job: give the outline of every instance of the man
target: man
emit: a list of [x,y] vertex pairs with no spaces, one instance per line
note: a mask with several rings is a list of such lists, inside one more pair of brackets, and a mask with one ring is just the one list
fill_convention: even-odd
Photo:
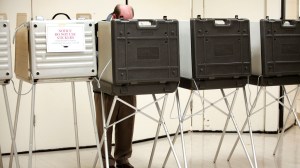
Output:
[[[112,126],[107,131],[107,139],[109,159],[109,168],[115,168],[115,162],[117,167],[118,168],[133,168],[128,159],[131,157],[132,151],[132,141],[134,125],[134,114],[133,116],[115,125],[115,147],[114,158],[111,154],[112,134]],[[96,117],[97,125],[98,129],[99,139],[101,139],[103,134],[102,106],[101,101],[101,93],[97,91],[97,84],[94,84],[94,97],[96,109]],[[134,12],[132,7],[128,5],[122,5],[118,4],[115,8],[113,12],[107,18],[108,22],[112,19],[117,19],[123,17],[123,19],[132,19],[134,16]],[[112,115],[110,123],[113,123],[135,112],[135,110],[117,101]],[[103,100],[105,111],[105,116],[107,120],[114,97],[114,96],[103,93]],[[136,96],[119,96],[121,99],[134,106],[136,106]],[[104,145],[101,151],[104,164],[105,162],[105,158]]]

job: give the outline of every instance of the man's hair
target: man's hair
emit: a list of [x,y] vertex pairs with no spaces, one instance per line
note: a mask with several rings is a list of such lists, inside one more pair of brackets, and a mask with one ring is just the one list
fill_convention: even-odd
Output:
[[[120,4],[119,4],[117,5],[116,5],[114,9],[113,14],[115,14],[117,18],[120,18],[120,12],[121,14],[120,8]],[[134,16],[134,11],[132,7],[130,5],[130,7],[132,11],[132,15]]]

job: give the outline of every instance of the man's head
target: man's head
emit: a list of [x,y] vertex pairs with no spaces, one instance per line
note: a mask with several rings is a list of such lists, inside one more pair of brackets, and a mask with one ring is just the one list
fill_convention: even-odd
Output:
[[115,8],[113,12],[113,19],[118,19],[122,17],[125,19],[132,19],[134,16],[134,11],[132,7],[128,5],[122,5],[118,4]]

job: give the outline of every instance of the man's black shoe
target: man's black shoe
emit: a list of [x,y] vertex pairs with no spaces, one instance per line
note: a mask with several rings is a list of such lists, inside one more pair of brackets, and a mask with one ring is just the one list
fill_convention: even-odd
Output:
[[129,163],[125,164],[123,164],[117,165],[117,168],[135,168]]

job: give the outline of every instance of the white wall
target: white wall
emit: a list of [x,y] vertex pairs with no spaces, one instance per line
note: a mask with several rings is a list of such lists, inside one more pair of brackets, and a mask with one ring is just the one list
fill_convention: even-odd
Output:
[[[169,18],[184,19],[188,19],[192,16],[194,17],[199,14],[205,17],[234,17],[237,13],[240,18],[247,18],[256,21],[268,15],[272,18],[280,18],[280,0],[267,0],[267,6],[265,6],[265,2],[261,0],[195,0],[191,1],[181,0],[154,0],[150,1],[130,0],[129,3],[135,8],[135,18],[161,18],[166,15]],[[36,149],[60,148],[74,146],[73,116],[72,112],[71,87],[71,83],[53,83],[51,84],[41,84],[37,86],[36,105],[36,112],[37,124],[35,129],[36,133]],[[49,19],[56,13],[61,12],[68,13],[73,19],[76,13],[91,13],[94,20],[102,20],[111,12],[115,4],[125,2],[120,0],[108,1],[100,0],[96,1],[92,0],[58,0],[46,1],[32,0],[32,11],[31,8],[30,0],[0,0],[0,13],[7,13],[9,19],[11,24],[11,38],[13,35],[16,19],[16,13],[27,13],[29,20],[32,12],[32,17],[39,16]],[[94,145],[95,143],[86,86],[86,82],[80,82],[76,84],[76,89],[80,145]],[[18,128],[17,143],[19,151],[28,151],[29,136],[30,94],[22,97]],[[211,110],[207,115],[197,116],[193,118],[193,129],[204,130],[220,130],[223,128],[225,119],[215,110]],[[153,137],[155,134],[157,124],[141,115],[136,115],[135,140]],[[3,96],[0,96],[0,141],[2,152],[7,153],[10,149],[10,138]],[[170,129],[173,133],[177,127],[177,120],[171,119],[170,114],[173,98],[173,93],[168,101],[168,106],[165,118]],[[13,90],[12,84],[7,86],[11,113],[14,118],[17,97]],[[255,130],[261,130],[264,126],[262,119],[262,113],[253,119]],[[244,117],[243,103],[240,98],[235,108],[238,109],[237,120],[241,121]],[[183,109],[190,91],[182,89],[180,89],[181,99],[181,108]],[[138,96],[138,106],[140,107],[152,100],[151,96]],[[219,91],[205,91],[204,94],[207,98],[213,99],[217,99],[220,95]],[[194,109],[201,108],[201,102],[194,100]],[[28,91],[30,87],[29,83],[24,83],[23,92]],[[154,106],[146,111],[152,114],[157,113]],[[250,86],[253,98],[257,88]],[[293,8],[287,16],[294,16],[294,10],[298,10]],[[185,123],[185,129],[189,129],[190,121]],[[272,122],[272,129],[277,127],[276,122]],[[12,56],[14,61],[14,45],[12,45]],[[294,0],[286,0],[293,4],[297,2]],[[279,88],[269,88],[273,91],[277,91]],[[176,110],[171,114],[176,117]],[[220,107],[225,109],[224,102]],[[18,84],[18,80],[14,78],[16,85]],[[3,95],[2,90],[0,90],[0,95]],[[233,129],[231,124],[229,130]],[[162,130],[160,134],[164,134]]]
[[286,19],[295,19],[299,18],[299,11],[298,13],[299,4],[298,6],[299,0],[286,0]]

